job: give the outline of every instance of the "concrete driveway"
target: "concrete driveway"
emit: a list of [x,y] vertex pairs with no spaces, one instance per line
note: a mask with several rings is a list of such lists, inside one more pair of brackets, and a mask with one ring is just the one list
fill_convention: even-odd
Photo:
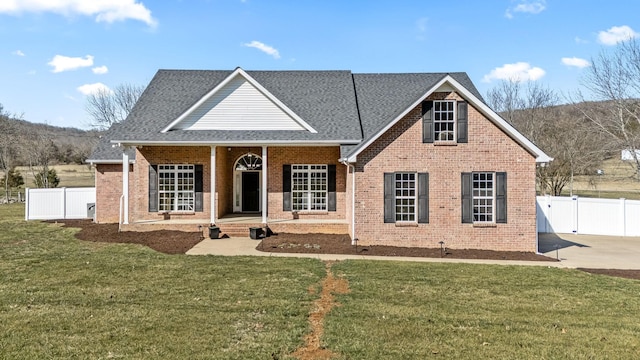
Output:
[[564,267],[577,268],[626,269],[631,269],[640,270],[640,237],[625,237],[590,235],[560,234],[541,234],[539,236],[539,251],[547,256],[556,258],[556,253]]

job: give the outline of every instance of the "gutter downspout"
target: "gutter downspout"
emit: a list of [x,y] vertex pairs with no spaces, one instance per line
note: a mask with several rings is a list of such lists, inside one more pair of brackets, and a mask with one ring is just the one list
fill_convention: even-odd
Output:
[[357,245],[356,231],[355,222],[355,178],[356,173],[355,169],[355,165],[349,163],[345,160],[341,160],[341,163],[347,167],[347,168],[352,170],[352,185],[351,208],[351,226],[352,232],[351,236],[352,240],[351,241],[351,245]]

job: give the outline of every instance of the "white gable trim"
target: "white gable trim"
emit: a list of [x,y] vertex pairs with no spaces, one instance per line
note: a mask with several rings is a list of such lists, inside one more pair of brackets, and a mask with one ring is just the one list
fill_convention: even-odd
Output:
[[297,123],[303,128],[312,133],[316,133],[318,132],[272,94],[242,69],[238,67],[231,74],[193,105],[185,112],[161,131],[161,133],[165,133],[175,128],[180,123],[219,91],[226,86],[234,79],[239,76],[243,77],[247,82],[253,86],[266,97],[280,108]]
[[450,75],[446,75],[423,95],[377,133],[368,140],[357,147],[355,151],[347,157],[347,161],[353,163],[357,161],[357,155],[369,146],[394,125],[403,118],[419,104],[431,94],[442,88],[447,89],[452,88],[475,107],[497,126],[517,142],[524,148],[535,156],[538,163],[547,163],[553,160],[539,148],[520,133],[501,117],[477,97],[452,77]]

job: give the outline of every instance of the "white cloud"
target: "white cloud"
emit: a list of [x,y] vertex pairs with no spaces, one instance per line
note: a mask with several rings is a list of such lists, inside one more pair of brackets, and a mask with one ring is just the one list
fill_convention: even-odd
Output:
[[422,17],[416,21],[416,26],[418,33],[418,40],[423,40],[425,39],[425,35],[427,31],[428,19],[427,17]]
[[104,74],[108,73],[108,69],[107,66],[103,66],[105,65],[97,67],[92,68],[92,72],[95,74]]
[[87,84],[78,87],[77,90],[83,94],[85,95],[89,95],[97,93],[102,91],[105,92],[111,93],[112,91],[110,88],[102,83],[98,82],[99,83]]
[[16,50],[11,53],[13,55],[24,57],[25,56],[27,56],[20,50]]
[[261,42],[255,40],[250,43],[248,43],[242,44],[247,47],[252,47],[257,49],[269,55],[270,55],[276,59],[280,59],[280,55],[278,50],[272,47]]
[[546,0],[536,0],[532,1],[528,0],[521,0],[520,3],[513,7],[506,9],[505,16],[510,19],[514,17],[513,13],[521,12],[520,13],[538,14],[546,9]]
[[427,17],[422,17],[416,21],[416,26],[419,32],[422,33],[426,32],[427,29],[428,19]]
[[95,16],[95,21],[110,23],[131,19],[141,21],[150,26],[156,26],[157,22],[151,15],[151,11],[141,3],[134,0],[4,0],[0,2],[0,13],[17,14],[25,12],[50,12],[67,16],[71,16],[77,14],[87,16]]
[[494,69],[488,74],[483,77],[483,82],[490,82],[494,79],[512,81],[534,81],[540,79],[545,75],[545,71],[538,67],[532,67],[529,63],[523,62],[519,62],[511,64],[506,64],[500,67]]
[[634,31],[633,29],[626,25],[621,26],[614,26],[609,29],[605,31],[600,31],[598,34],[598,38],[599,42],[605,45],[615,45],[620,42],[632,39],[640,36],[640,34]]
[[94,57],[90,55],[86,55],[84,58],[80,57],[69,57],[61,55],[55,55],[51,61],[47,64],[53,67],[52,72],[57,73],[66,71],[73,70],[83,67],[89,67],[93,65],[93,61]]
[[561,59],[562,63],[568,66],[583,68],[590,66],[590,62],[587,60],[580,58],[575,57],[567,58],[569,57],[565,57]]
[[585,44],[589,43],[589,41],[581,38],[579,37],[575,37],[575,39],[574,39],[577,44]]

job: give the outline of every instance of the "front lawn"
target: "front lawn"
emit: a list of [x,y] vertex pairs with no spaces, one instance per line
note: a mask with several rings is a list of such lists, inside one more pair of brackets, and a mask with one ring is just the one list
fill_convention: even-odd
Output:
[[[165,255],[140,245],[85,242],[72,237],[75,231],[58,225],[23,221],[24,206],[13,204],[0,207],[0,359],[68,358],[109,359],[291,359],[293,353],[303,345],[312,328],[308,321],[309,314],[318,310],[313,302],[326,295],[320,289],[326,265],[315,259]],[[319,343],[338,359],[626,359],[640,359],[640,281],[610,277],[557,268],[397,262],[393,261],[349,260],[331,265],[333,276],[348,280],[348,290],[332,295],[339,305],[331,307],[322,323],[324,332]]]
[[640,359],[640,281],[612,277],[559,268],[460,264],[409,263],[360,261],[349,261],[333,265],[333,272],[349,281],[350,293],[335,296],[341,306],[335,307],[326,319],[324,344],[347,359],[423,359],[427,358],[476,359]]
[[73,237],[74,229],[66,229],[55,225],[23,221],[24,206],[13,204],[0,206],[0,359],[88,358],[93,359],[147,359],[151,358],[196,359],[269,359],[291,353],[303,343],[303,338],[309,327],[307,318],[312,301],[317,297],[308,291],[318,285],[325,273],[324,265],[315,259],[275,259],[263,257],[229,257],[165,255],[139,245],[107,244],[80,241]]

